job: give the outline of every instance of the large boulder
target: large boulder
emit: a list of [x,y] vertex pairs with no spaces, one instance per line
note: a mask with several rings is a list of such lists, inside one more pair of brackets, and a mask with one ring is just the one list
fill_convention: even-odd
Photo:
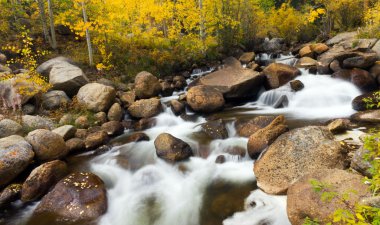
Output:
[[213,87],[209,86],[199,85],[201,86],[197,86],[193,87],[188,91],[186,99],[188,104],[194,111],[208,113],[215,112],[223,108],[225,101],[222,93],[217,89]]
[[352,83],[364,92],[368,92],[376,90],[378,85],[377,84],[374,78],[370,75],[368,71],[356,68],[355,68],[351,70],[345,69],[343,69],[333,74],[332,77],[346,80],[351,82]]
[[[322,54],[317,58],[318,64],[317,69],[319,74],[328,74],[331,72],[330,68],[330,64],[335,60],[338,59],[336,58],[345,52],[346,52],[346,48],[345,50],[342,46],[333,46],[335,47],[331,48],[327,51]],[[336,61],[339,62],[339,61],[340,60]]]
[[38,129],[29,133],[26,138],[26,139],[32,146],[38,160],[43,161],[48,161],[58,159],[66,156],[69,151],[66,145],[62,136],[51,131],[42,129]]
[[42,106],[44,109],[51,110],[58,109],[61,107],[67,106],[71,101],[71,100],[66,94],[64,91],[54,91],[54,90],[43,94],[42,97]]
[[113,103],[115,99],[116,95],[116,90],[112,87],[97,83],[89,83],[79,89],[79,91],[77,95],[77,98],[79,103],[84,105],[87,109],[96,112],[107,111]]
[[359,68],[366,69],[374,65],[374,64],[378,59],[377,53],[372,51],[365,52],[361,52],[357,51],[352,57],[349,57],[343,60],[342,63],[343,67],[346,68],[350,69],[351,68]]
[[318,55],[319,55],[329,50],[329,47],[325,44],[321,43],[318,43],[311,45],[311,48],[314,53]]
[[284,194],[290,185],[303,176],[317,169],[332,169],[334,168],[343,169],[345,165],[345,160],[346,156],[343,148],[340,143],[335,141],[333,135],[324,127],[310,126],[292,130],[280,136],[254,164],[254,172],[257,179],[258,186],[267,193],[272,194]]
[[83,172],[78,172],[69,175],[57,183],[52,191],[45,195],[35,210],[31,222],[36,222],[39,224],[54,224],[63,221],[69,224],[92,224],[102,215],[107,211],[107,199],[105,186],[103,181],[97,176],[91,173]]
[[20,174],[32,161],[35,155],[32,149],[32,146],[21,137],[15,135],[0,139],[0,188],[7,184]]
[[377,42],[373,47],[372,50],[377,53],[377,55],[379,58],[380,60],[380,40],[378,41]]
[[49,162],[45,163],[34,169],[23,184],[22,189],[21,196],[21,200],[25,202],[33,201],[39,198],[47,193],[51,187],[57,183],[61,179],[66,176],[68,171],[66,163],[58,160],[56,160]]
[[279,87],[287,83],[292,80],[296,77],[300,75],[301,75],[301,71],[295,67],[280,63],[272,63],[262,71],[266,78],[266,85],[268,89],[274,89]]
[[159,94],[161,90],[161,86],[157,78],[149,72],[143,71],[136,75],[135,80],[135,93],[137,97],[141,99],[145,99],[155,97]]
[[[288,217],[292,225],[303,225],[306,218],[317,219],[320,224],[325,224],[332,221],[331,217],[335,211],[339,209],[351,211],[362,198],[371,196],[368,186],[364,184],[362,176],[337,169],[323,169],[319,170],[316,170],[304,176],[290,186],[287,195],[287,211]],[[334,195],[331,200],[323,200],[321,196],[323,192],[333,193]],[[315,191],[316,187],[312,185],[313,182],[316,185],[323,185],[321,191]]]
[[79,88],[88,83],[89,80],[80,68],[70,63],[70,60],[62,57],[58,57],[50,60],[42,64],[37,68],[37,72],[38,72],[49,77],[49,83],[52,84],[54,90],[60,90],[66,92],[70,96],[74,96],[78,92]]
[[371,171],[370,170],[372,166],[371,161],[375,160],[373,158],[369,158],[368,156],[370,152],[369,150],[362,146],[357,150],[355,152],[352,158],[351,163],[351,168],[355,170],[368,177],[372,177]]
[[190,87],[198,85],[202,85],[215,88],[224,95],[225,99],[235,99],[255,97],[263,85],[264,79],[259,73],[250,69],[246,69],[242,68],[240,62],[234,58],[230,58],[226,59],[227,63],[224,64],[224,68],[220,70],[214,72],[200,78],[189,85]]
[[187,159],[193,155],[192,149],[191,148],[187,143],[167,133],[162,133],[155,139],[154,144],[156,149],[156,153],[158,157],[168,161],[173,162],[181,161]]
[[132,105],[128,108],[129,114],[136,118],[147,118],[155,116],[159,114],[163,109],[160,100],[155,98],[150,98],[152,99],[145,99],[139,100],[131,104]]
[[4,119],[0,121],[0,138],[2,138],[13,135],[22,135],[23,132],[22,127],[20,124],[12,120],[8,119]]
[[4,138],[0,139],[0,187],[1,187],[7,184],[24,170],[32,161],[34,157],[34,153],[30,144],[21,136],[14,135]]
[[257,158],[265,148],[272,144],[276,139],[278,137],[282,134],[286,132],[288,130],[288,126],[286,124],[285,117],[281,115],[276,118],[267,126],[253,133],[249,138],[249,140],[247,146],[248,154],[249,154],[251,158]]

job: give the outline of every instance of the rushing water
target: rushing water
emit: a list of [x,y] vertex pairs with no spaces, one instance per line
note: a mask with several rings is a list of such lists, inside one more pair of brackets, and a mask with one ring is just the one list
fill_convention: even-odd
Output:
[[[201,129],[200,124],[207,122],[205,118],[198,116],[192,121],[187,121],[174,115],[168,107],[156,118],[157,125],[143,132],[149,136],[150,141],[131,143],[116,147],[104,154],[86,160],[81,167],[86,167],[104,180],[107,186],[109,207],[107,212],[99,221],[100,225],[215,225],[219,224],[230,225],[252,225],[267,224],[286,225],[290,224],[286,215],[286,196],[270,196],[257,189],[253,172],[253,161],[248,156],[242,157],[229,154],[231,149],[238,148],[246,150],[247,138],[237,137],[233,121],[227,122],[229,137],[224,140],[212,140],[200,137],[199,133]],[[257,101],[252,102],[227,110],[235,120],[238,116],[247,116],[252,118],[258,115],[269,114],[273,115],[284,114],[289,119],[300,119],[304,121],[320,120],[348,116],[355,112],[351,108],[351,100],[361,94],[356,87],[345,81],[334,79],[326,75],[311,75],[303,69],[303,74],[298,79],[304,83],[305,88],[298,92],[292,92],[288,84],[277,89],[263,92]],[[194,151],[194,156],[188,161],[175,164],[169,164],[158,158],[155,153],[154,141],[157,136],[163,132],[167,132],[188,143]],[[34,204],[24,209],[22,213],[17,215],[21,220],[12,219],[14,224],[18,224],[22,220],[27,218],[33,210]],[[271,107],[285,95],[287,100],[284,108],[275,108]],[[290,56],[283,56],[279,60],[284,63],[295,64],[294,59]],[[223,154],[227,161],[223,164],[216,164],[215,159]],[[161,98],[164,104],[181,93],[176,93],[173,97]],[[196,71],[192,79],[202,75],[202,71]],[[264,54],[260,59],[265,60],[272,58]],[[126,131],[127,135],[133,131]]]

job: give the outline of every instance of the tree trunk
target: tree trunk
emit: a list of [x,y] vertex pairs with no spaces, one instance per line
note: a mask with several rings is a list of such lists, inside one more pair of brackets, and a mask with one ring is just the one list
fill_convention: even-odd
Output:
[[48,32],[48,30],[46,22],[46,18],[44,4],[43,0],[37,0],[40,13],[41,20],[43,28],[43,29],[45,40],[46,41],[50,44],[52,43],[50,36]]
[[[93,49],[92,49],[90,33],[88,28],[86,28],[86,38],[88,50],[89,58],[89,65],[92,66],[93,66]],[[86,11],[86,9],[84,1],[82,1],[82,7],[84,23],[86,24],[88,23],[88,19]]]
[[51,44],[53,49],[56,49],[57,47],[56,37],[55,32],[54,19],[53,8],[51,0],[48,0],[48,5],[50,21],[51,38],[52,40]]
[[205,24],[203,12],[203,0],[199,0],[198,3],[199,3],[200,19],[200,29],[199,31],[200,39],[202,43],[202,53],[206,52],[205,51],[205,27],[204,23]]

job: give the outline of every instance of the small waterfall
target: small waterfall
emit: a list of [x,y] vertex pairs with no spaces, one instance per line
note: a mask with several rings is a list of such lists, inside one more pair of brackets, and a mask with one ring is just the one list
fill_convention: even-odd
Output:
[[262,93],[257,101],[246,104],[243,108],[254,108],[257,110],[244,112],[242,113],[273,114],[286,114],[289,118],[308,119],[325,119],[332,118],[347,117],[356,112],[352,108],[351,103],[353,99],[361,94],[361,93],[357,87],[351,83],[343,80],[331,78],[329,75],[315,75],[309,74],[306,70],[302,70],[302,75],[296,78],[303,83],[305,87],[303,90],[296,92],[292,92],[289,83],[279,88]]

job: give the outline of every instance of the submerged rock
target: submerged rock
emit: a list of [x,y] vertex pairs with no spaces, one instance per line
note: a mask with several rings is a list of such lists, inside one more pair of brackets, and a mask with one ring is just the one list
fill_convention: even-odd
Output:
[[251,158],[257,158],[265,148],[272,144],[276,139],[278,137],[282,134],[286,132],[288,130],[288,126],[286,124],[285,117],[281,115],[281,116],[276,117],[269,125],[257,131],[249,137],[248,143],[247,146],[248,154],[249,154]]
[[69,224],[89,224],[93,223],[102,215],[107,211],[107,203],[106,190],[103,181],[97,176],[91,173],[77,172],[69,175],[57,183],[53,190],[43,197],[40,203],[35,210],[31,221],[40,224],[54,224],[60,221],[64,221]]
[[185,142],[167,133],[162,133],[155,139],[154,143],[156,150],[156,152],[157,156],[168,161],[173,162],[181,161],[187,159],[193,155],[193,153],[191,147]]
[[[323,224],[331,222],[331,215],[338,209],[348,210],[351,211],[362,198],[371,196],[367,186],[363,182],[364,177],[359,175],[350,173],[346,171],[337,169],[324,169],[322,170],[315,170],[301,178],[289,187],[287,201],[287,211],[289,219],[293,225],[303,225],[306,218],[318,219],[319,223]],[[312,186],[311,181],[313,181],[325,184],[322,191],[333,193],[335,196],[329,201],[323,201],[321,195],[322,193],[314,190],[315,187]],[[349,197],[343,201],[342,200],[347,194]]]
[[222,120],[220,118],[219,120],[215,120],[209,121],[201,125],[202,129],[203,133],[204,132],[210,137],[214,139],[224,139],[228,138],[228,133],[226,128]]
[[209,113],[218,111],[219,110],[223,108],[225,102],[224,99],[223,94],[215,88],[208,86],[207,86],[202,85],[193,87],[188,91],[187,96],[187,102],[192,109],[197,112]]
[[310,126],[292,130],[280,136],[254,164],[254,173],[257,179],[258,186],[267,193],[272,194],[281,194],[285,193],[290,185],[303,176],[318,169],[335,169],[333,168],[343,169],[345,166],[346,153],[340,143],[335,141],[333,135],[324,127]]

